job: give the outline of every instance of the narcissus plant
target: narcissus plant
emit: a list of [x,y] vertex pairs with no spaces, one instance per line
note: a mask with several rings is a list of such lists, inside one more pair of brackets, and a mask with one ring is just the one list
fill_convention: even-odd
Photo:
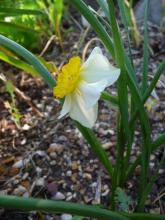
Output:
[[94,124],[97,118],[98,110],[98,101],[101,95],[101,92],[107,87],[113,84],[118,78],[120,74],[120,69],[117,68],[111,65],[106,57],[102,53],[101,49],[99,47],[95,47],[89,56],[87,60],[83,63],[81,62],[81,58],[77,56],[71,58],[67,64],[63,66],[61,71],[58,76],[57,81],[57,85],[54,87],[53,92],[54,96],[60,99],[65,97],[64,103],[62,109],[60,113],[60,118],[67,114],[73,119],[77,121],[86,127],[91,128]]

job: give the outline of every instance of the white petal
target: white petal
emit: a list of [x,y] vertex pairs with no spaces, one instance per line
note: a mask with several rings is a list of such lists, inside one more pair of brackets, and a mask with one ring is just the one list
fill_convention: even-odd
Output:
[[62,110],[61,110],[59,118],[63,117],[65,115],[70,111],[71,107],[71,103],[72,99],[71,101],[71,95],[69,95],[65,97],[64,103],[62,107]]
[[98,108],[98,106],[97,102],[92,108],[87,109],[85,104],[84,100],[81,95],[75,92],[72,97],[72,105],[69,114],[71,118],[77,121],[81,124],[86,127],[91,128],[93,127],[97,118]]
[[88,83],[84,81],[81,81],[79,84],[78,88],[83,99],[85,103],[87,109],[92,107],[92,106],[96,104],[100,97],[102,90],[103,92],[105,88],[107,85],[107,81],[105,80],[100,81],[95,83]]
[[111,65],[108,60],[102,53],[100,48],[96,47],[95,47],[89,57],[84,63],[81,68],[81,78],[85,81],[92,83],[103,80],[107,80],[107,86],[109,86],[113,84],[118,78],[120,74],[120,69],[117,68]]

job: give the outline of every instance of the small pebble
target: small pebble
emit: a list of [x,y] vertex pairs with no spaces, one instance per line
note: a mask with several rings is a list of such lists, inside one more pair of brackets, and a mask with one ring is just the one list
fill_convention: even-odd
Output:
[[64,200],[65,199],[65,195],[62,193],[58,191],[53,197],[52,199],[57,200]]
[[50,156],[52,159],[56,159],[57,157],[57,156],[56,152],[52,152],[51,151]]
[[22,130],[27,131],[31,128],[28,124],[24,124],[22,128]]
[[26,180],[29,175],[29,173],[25,173],[22,178],[22,180]]
[[47,151],[49,152],[47,153],[55,152],[59,154],[63,152],[64,148],[64,146],[60,144],[54,143],[50,144],[50,145]]
[[28,190],[24,187],[20,185],[19,187],[18,185],[18,189],[17,187],[13,192],[14,195],[21,195],[27,191]]
[[150,168],[153,168],[155,164],[152,162],[150,162]]
[[42,171],[43,170],[39,167],[36,167],[36,171],[39,175]]
[[107,150],[111,148],[114,144],[112,142],[108,142],[104,144],[103,143],[102,148],[105,150]]
[[56,161],[54,160],[50,162],[50,165],[54,166],[55,164],[56,166]]
[[76,161],[74,161],[71,163],[71,167],[73,171],[78,169],[78,165]]
[[68,192],[66,196],[66,201],[70,201],[73,197],[72,193],[70,192]]
[[72,220],[72,215],[68,214],[62,214],[61,216],[61,220]]
[[40,178],[36,180],[36,186],[43,187],[45,183],[45,182],[44,178]]
[[83,178],[88,179],[86,180],[91,180],[92,179],[92,175],[88,173],[84,173]]
[[70,170],[69,169],[66,173],[66,176],[70,177],[72,175],[72,171]]
[[17,179],[16,178],[13,182],[14,185],[17,185],[20,181]]
[[162,169],[160,169],[159,172],[159,174],[163,174],[164,170]]
[[25,166],[29,161],[29,159],[23,159],[25,160],[20,160],[16,162],[13,166],[13,167],[17,168],[21,168]]
[[155,159],[155,155],[152,154],[150,157],[150,160],[154,160]]

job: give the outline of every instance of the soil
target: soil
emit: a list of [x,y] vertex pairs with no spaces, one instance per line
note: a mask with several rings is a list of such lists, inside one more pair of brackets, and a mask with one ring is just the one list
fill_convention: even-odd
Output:
[[[19,95],[16,95],[17,99],[17,106],[23,116],[21,120],[21,126],[19,127],[14,123],[10,114],[4,103],[11,100],[9,96],[5,91],[4,85],[1,81],[0,94],[0,108],[1,110],[0,121],[0,193],[12,195],[69,201],[78,202],[82,202],[88,204],[99,204],[108,205],[111,193],[111,180],[106,172],[70,118],[66,118],[59,120],[58,117],[61,107],[60,102],[52,96],[52,92],[44,83],[41,79],[33,78],[21,71],[1,62],[1,72],[7,75],[7,79],[13,79],[17,88],[30,98],[31,105]],[[71,17],[72,24],[65,22],[64,27],[63,40],[65,53],[62,53],[60,45],[54,41],[43,56],[48,60],[54,62],[58,66],[62,66],[67,59],[77,53],[82,54],[84,46],[96,36],[90,28],[80,48],[78,48],[80,36],[82,37],[86,28],[81,23],[77,23],[77,17]],[[94,127],[94,131],[106,150],[112,163],[115,164],[116,130],[116,123],[117,109],[106,102],[100,101],[98,119]],[[156,88],[156,98],[152,97],[147,102],[146,107],[149,113],[153,139],[155,139],[161,133],[165,132],[165,77],[162,76]],[[165,51],[163,40],[163,35],[157,26],[150,24],[149,29],[149,39],[150,59],[149,70],[150,80],[152,79],[159,64],[164,57]],[[163,165],[159,172],[159,176],[153,187],[152,192],[148,198],[145,211],[151,213],[165,213],[165,203],[164,199],[165,187],[165,170]],[[63,215],[55,215],[47,213],[33,212],[26,212],[15,210],[5,210],[1,209],[0,216],[0,220],[8,220],[45,219],[49,220],[64,219]],[[125,186],[125,193],[132,198],[133,202],[130,211],[134,211],[138,191],[137,186],[137,178],[140,174],[138,168],[133,177],[129,180]],[[139,48],[135,48],[132,44],[132,52],[138,80],[140,76],[142,69],[142,43]],[[152,174],[164,152],[164,146],[162,146],[151,156],[150,168]],[[134,161],[139,151],[140,132],[137,128],[135,142],[132,149],[132,155],[130,163]],[[97,45],[102,47],[99,41],[95,40],[90,46],[87,53],[89,54],[92,48]],[[115,95],[116,88],[113,85],[108,91]],[[65,30],[70,24],[75,28],[72,32]],[[121,27],[123,40],[126,40],[126,35]],[[105,54],[108,56],[105,50],[103,48]]]

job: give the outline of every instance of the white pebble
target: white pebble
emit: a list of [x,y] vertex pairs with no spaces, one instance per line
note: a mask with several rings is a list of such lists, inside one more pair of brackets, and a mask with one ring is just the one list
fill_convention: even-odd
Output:
[[45,182],[44,179],[45,178],[40,178],[36,180],[36,186],[43,187]]
[[61,216],[61,220],[72,220],[72,215],[68,214],[62,214]]
[[58,191],[55,195],[54,197],[53,195],[53,199],[56,200],[64,200],[65,199],[65,195],[63,193],[59,192]]

